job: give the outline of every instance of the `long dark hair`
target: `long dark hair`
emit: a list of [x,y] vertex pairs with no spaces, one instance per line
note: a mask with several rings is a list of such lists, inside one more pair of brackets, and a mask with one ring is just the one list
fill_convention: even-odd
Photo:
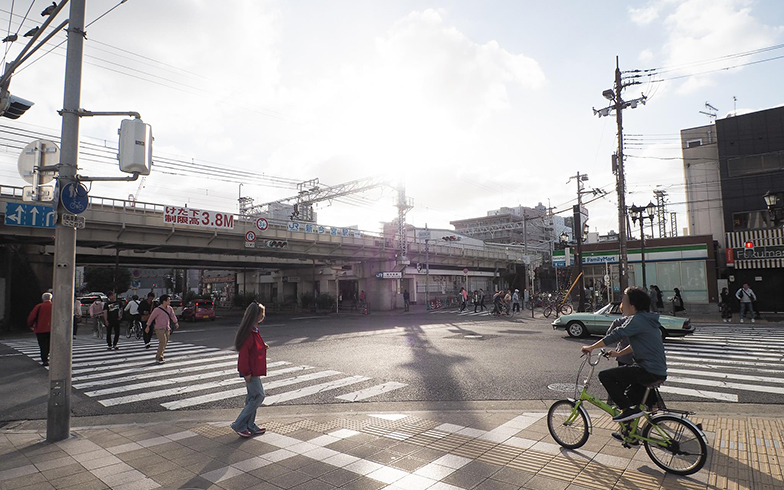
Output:
[[239,351],[241,349],[247,338],[250,334],[252,329],[257,325],[261,310],[259,303],[252,301],[246,309],[235,338],[234,345],[235,349]]

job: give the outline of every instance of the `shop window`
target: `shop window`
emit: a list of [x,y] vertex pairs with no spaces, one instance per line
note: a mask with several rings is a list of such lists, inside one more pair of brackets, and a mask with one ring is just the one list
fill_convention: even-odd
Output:
[[706,278],[705,263],[702,261],[694,261],[690,262],[681,262],[682,285],[681,289],[683,298],[686,303],[691,302],[699,302],[704,303],[708,301],[707,284]]

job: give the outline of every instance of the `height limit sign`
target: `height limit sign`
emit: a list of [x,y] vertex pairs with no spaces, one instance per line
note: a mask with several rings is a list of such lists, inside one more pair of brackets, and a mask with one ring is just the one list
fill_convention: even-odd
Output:
[[246,232],[245,237],[245,247],[248,248],[255,248],[255,242],[257,237],[255,232],[251,230]]

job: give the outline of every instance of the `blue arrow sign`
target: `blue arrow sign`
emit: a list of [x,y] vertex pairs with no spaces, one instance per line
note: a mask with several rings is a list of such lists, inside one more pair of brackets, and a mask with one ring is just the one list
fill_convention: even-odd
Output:
[[44,228],[55,228],[57,219],[56,213],[51,206],[45,205],[36,205],[24,203],[16,203],[8,202],[6,205],[6,211],[4,225]]
[[88,205],[88,190],[80,183],[75,183],[71,182],[62,187],[61,196],[61,200],[64,208],[71,213],[75,214],[79,214],[85,211]]

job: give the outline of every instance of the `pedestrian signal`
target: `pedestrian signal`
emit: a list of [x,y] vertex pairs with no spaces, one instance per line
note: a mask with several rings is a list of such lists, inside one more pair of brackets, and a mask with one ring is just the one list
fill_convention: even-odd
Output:
[[744,243],[744,257],[747,258],[753,258],[755,250],[753,241],[748,241]]
[[288,245],[287,241],[277,240],[268,240],[266,245],[270,248],[284,248]]

